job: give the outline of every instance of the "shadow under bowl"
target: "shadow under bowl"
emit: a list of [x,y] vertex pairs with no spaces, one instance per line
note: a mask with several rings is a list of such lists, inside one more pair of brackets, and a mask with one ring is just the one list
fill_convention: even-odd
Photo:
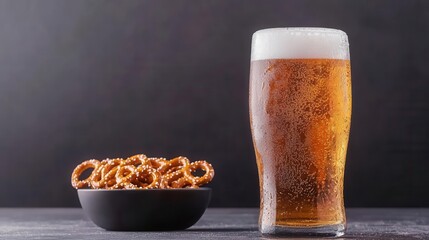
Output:
[[198,221],[204,213],[209,203],[211,195],[211,188],[198,188],[196,189],[161,189],[139,190],[116,190],[94,189],[77,189],[78,195],[82,207],[87,216],[98,226],[107,230],[118,231],[162,231],[183,230],[190,227]]

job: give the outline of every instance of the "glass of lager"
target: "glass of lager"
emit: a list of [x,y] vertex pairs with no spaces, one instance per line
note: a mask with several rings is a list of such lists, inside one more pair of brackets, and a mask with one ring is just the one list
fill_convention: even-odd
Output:
[[259,227],[262,234],[266,235],[329,236],[340,236],[344,234],[346,221],[343,198],[343,180],[351,117],[351,81],[349,48],[347,34],[340,30],[321,28],[274,28],[260,30],[254,33],[252,40],[249,100],[251,127],[259,175],[260,191],[260,206]]

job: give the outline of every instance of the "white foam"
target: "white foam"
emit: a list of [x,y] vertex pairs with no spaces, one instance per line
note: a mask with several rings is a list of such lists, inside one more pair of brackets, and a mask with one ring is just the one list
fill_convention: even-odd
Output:
[[325,28],[271,28],[257,31],[253,34],[252,43],[251,60],[278,59],[307,59],[311,58],[336,59],[342,59],[346,60],[350,59],[349,54],[349,48],[348,39],[346,33],[340,30]]

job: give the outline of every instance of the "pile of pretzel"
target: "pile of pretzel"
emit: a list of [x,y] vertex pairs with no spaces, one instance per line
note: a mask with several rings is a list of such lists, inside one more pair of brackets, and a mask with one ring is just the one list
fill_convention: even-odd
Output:
[[[71,181],[73,188],[114,189],[154,189],[177,188],[196,188],[211,181],[214,176],[214,169],[207,161],[196,161],[191,163],[186,157],[177,157],[170,160],[163,158],[149,158],[142,154],[135,155],[126,159],[118,158],[99,161],[94,159],[85,161],[77,166],[72,173]],[[80,180],[80,176],[88,169],[92,169],[91,174],[86,179]],[[203,176],[194,176],[193,173],[199,169],[205,172]]]

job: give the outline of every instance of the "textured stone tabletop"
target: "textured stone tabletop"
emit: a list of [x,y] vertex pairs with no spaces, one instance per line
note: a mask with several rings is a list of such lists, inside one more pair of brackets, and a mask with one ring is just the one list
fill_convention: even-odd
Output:
[[[47,208],[0,208],[0,239],[12,240],[19,239],[89,239],[96,240],[125,239],[266,239],[259,234],[257,227],[258,209],[208,209],[200,221],[188,230],[173,232],[109,232],[97,227],[86,217],[81,209]],[[429,239],[429,209],[363,209],[347,209],[348,229],[346,235],[339,239]]]

